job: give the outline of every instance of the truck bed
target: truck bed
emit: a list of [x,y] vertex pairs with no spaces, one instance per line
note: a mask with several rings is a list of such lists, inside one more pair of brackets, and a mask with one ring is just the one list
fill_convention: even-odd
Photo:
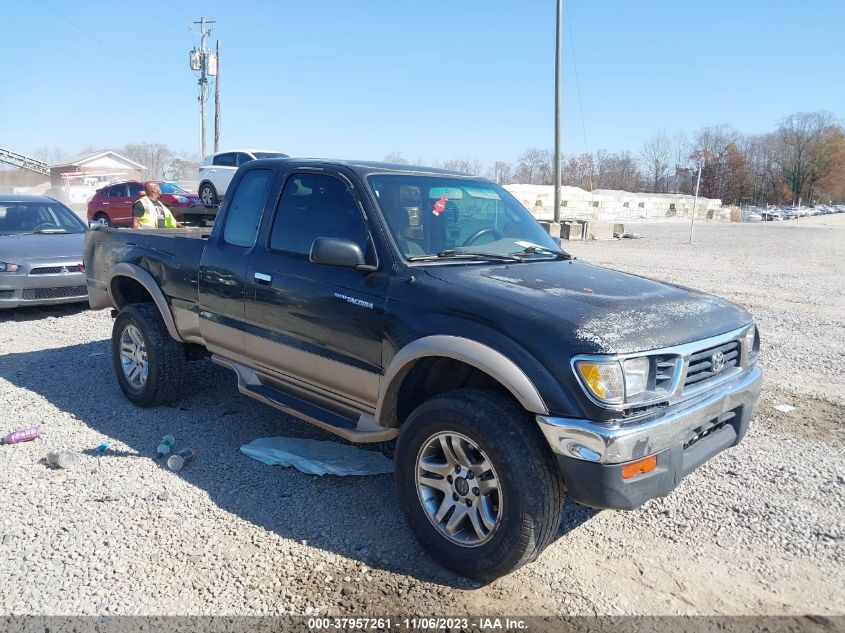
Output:
[[[106,228],[97,228],[88,232],[83,250],[89,289],[108,290],[109,273],[116,264],[123,263],[136,265],[148,272],[154,279],[172,305],[194,311],[198,303],[198,279],[201,256],[211,228],[189,228],[153,230],[137,230]],[[92,301],[92,307],[97,307]]]

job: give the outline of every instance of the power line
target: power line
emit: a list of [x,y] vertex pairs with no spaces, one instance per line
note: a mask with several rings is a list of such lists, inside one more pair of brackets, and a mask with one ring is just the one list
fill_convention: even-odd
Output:
[[49,10],[64,20],[69,24],[82,33],[93,39],[100,44],[103,42],[96,36],[83,28],[77,24],[67,16],[48,4],[45,0],[40,0],[41,4]]
[[[587,140],[587,136],[579,77],[575,53],[574,41],[574,37],[572,29],[572,19],[568,3],[566,7],[568,27],[570,37],[569,39],[573,65],[574,74],[576,83],[576,89],[578,100],[585,149],[585,153],[589,154],[589,146]],[[591,194],[593,190],[592,169],[588,175]]]

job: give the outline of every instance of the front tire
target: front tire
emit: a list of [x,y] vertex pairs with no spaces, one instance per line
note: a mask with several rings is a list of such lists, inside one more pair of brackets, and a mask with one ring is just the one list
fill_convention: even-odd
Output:
[[112,354],[115,374],[126,398],[140,407],[152,407],[172,401],[180,393],[186,361],[186,350],[184,345],[171,337],[156,306],[151,303],[129,304],[121,309],[113,325],[112,342]]
[[199,190],[199,194],[205,206],[208,207],[217,206],[219,203],[218,195],[214,186],[207,182],[202,184]]
[[564,489],[558,466],[542,435],[528,414],[509,398],[496,392],[473,389],[461,389],[432,398],[413,411],[403,426],[396,446],[395,476],[398,501],[408,523],[419,542],[437,562],[463,576],[488,582],[511,572],[536,558],[553,541],[562,518]]
[[113,225],[108,215],[104,213],[99,213],[94,216],[94,221],[98,222],[104,226],[109,227]]

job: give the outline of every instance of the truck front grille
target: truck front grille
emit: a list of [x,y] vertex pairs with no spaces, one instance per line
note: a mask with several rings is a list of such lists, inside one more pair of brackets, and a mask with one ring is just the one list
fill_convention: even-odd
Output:
[[[739,364],[740,349],[738,339],[726,343],[699,351],[691,355],[688,362],[688,367],[684,385],[685,389],[693,386],[697,387],[702,384]],[[719,355],[722,361],[719,362]]]
[[82,285],[78,286],[45,288],[27,288],[22,291],[22,298],[25,300],[32,300],[53,299],[77,297],[82,297],[87,295],[87,286]]

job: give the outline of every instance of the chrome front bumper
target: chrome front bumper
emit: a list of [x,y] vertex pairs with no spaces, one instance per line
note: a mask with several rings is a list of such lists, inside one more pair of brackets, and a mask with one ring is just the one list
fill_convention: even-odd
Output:
[[643,458],[684,444],[695,438],[723,414],[742,408],[744,419],[748,419],[760,393],[762,382],[762,371],[755,365],[732,381],[719,386],[710,392],[673,406],[657,417],[652,417],[640,422],[632,422],[626,425],[604,425],[595,421],[538,415],[536,419],[552,450],[559,455],[584,461],[602,464],[618,464]]

